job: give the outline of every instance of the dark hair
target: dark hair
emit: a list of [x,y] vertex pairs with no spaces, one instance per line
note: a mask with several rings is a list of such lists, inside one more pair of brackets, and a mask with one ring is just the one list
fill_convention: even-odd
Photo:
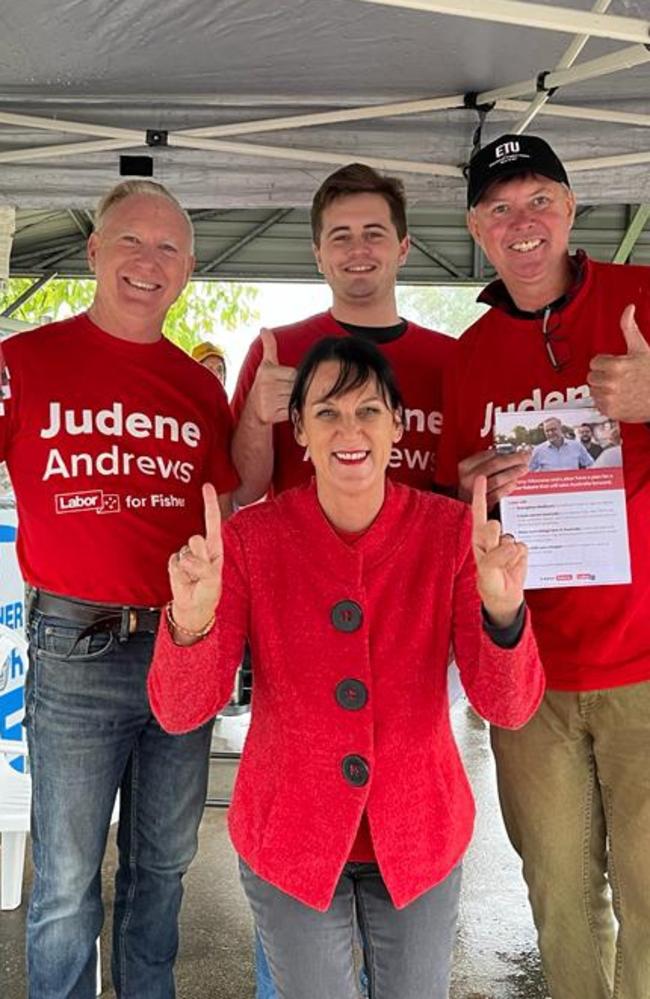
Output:
[[351,195],[365,193],[377,194],[384,198],[389,207],[391,218],[400,241],[407,235],[406,206],[406,198],[403,183],[397,178],[380,174],[372,168],[362,163],[352,163],[336,171],[326,178],[314,196],[311,209],[311,225],[314,244],[319,245],[322,229],[322,218],[324,210],[336,199]]
[[316,342],[303,358],[298,367],[289,403],[289,417],[294,424],[302,415],[307,394],[317,368],[322,362],[337,361],[341,370],[324,399],[336,398],[351,390],[359,388],[369,380],[375,379],[384,401],[389,408],[401,414],[404,408],[402,396],[389,362],[374,344],[358,336],[350,335],[340,337],[328,336]]

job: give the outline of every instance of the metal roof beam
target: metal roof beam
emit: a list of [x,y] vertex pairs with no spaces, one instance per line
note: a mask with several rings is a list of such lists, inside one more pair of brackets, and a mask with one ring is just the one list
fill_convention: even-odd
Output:
[[650,42],[650,22],[639,19],[582,11],[558,6],[513,0],[361,0],[366,2],[494,22],[573,34],[584,34],[616,40],[643,43]]
[[3,318],[9,318],[43,286],[56,276],[56,272],[51,272],[42,275],[10,304],[0,315]]
[[438,251],[431,247],[415,235],[410,234],[410,242],[418,250],[453,276],[462,280],[467,280],[471,277],[458,267],[445,256]]
[[[12,259],[12,268],[32,269],[35,272],[40,272],[45,270],[52,265],[58,263],[79,249],[85,248],[86,239],[76,239],[70,242],[62,249],[45,255],[41,254],[28,254]],[[32,261],[35,261],[33,268],[30,265]],[[43,259],[39,258],[43,255]]]
[[472,260],[472,277],[478,281],[484,281],[485,258],[481,246],[475,241],[473,241]]
[[87,239],[90,235],[93,229],[93,223],[89,220],[88,213],[73,209],[67,209],[67,213],[71,218],[82,236]]
[[36,227],[42,226],[59,217],[60,211],[55,210],[45,211],[38,213],[36,217],[31,221],[21,224],[17,224],[16,236],[20,235]]
[[36,261],[42,258],[44,259],[61,250],[68,252],[71,248],[75,253],[77,248],[85,245],[85,237],[82,241],[76,233],[69,232],[62,235],[48,238],[45,236],[38,241],[38,246],[30,249],[16,248],[16,243],[14,246],[14,254],[12,259],[24,263],[26,259],[31,258]]
[[191,210],[189,213],[192,222],[214,218],[215,220],[232,213],[236,209],[203,209],[199,210]]
[[624,263],[629,259],[630,255],[642,232],[650,216],[650,203],[640,204],[630,223],[625,234],[612,258],[612,263]]
[[290,214],[293,209],[280,209],[263,221],[254,226],[242,237],[228,247],[217,256],[199,268],[198,273],[203,274],[215,270],[221,264],[232,258],[243,248],[274,225]]

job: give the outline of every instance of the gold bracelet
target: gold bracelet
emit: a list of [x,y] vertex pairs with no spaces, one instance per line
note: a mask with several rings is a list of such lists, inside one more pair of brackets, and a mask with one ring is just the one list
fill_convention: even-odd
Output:
[[168,602],[165,609],[167,621],[171,628],[180,633],[195,638],[205,638],[213,628],[216,618],[214,612],[210,619],[203,629],[196,631],[187,628],[178,624],[175,620],[172,613],[172,603]]

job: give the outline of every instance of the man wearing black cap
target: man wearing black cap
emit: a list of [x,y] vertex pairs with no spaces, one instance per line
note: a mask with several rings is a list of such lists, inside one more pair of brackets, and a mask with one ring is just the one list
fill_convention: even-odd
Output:
[[502,809],[511,840],[522,858],[545,971],[553,999],[641,999],[650,995],[650,852],[647,848],[650,805],[647,753],[650,742],[650,630],[647,613],[650,590],[650,428],[650,348],[640,330],[650,331],[650,271],[646,268],[598,263],[567,248],[576,205],[564,167],[550,147],[539,137],[506,134],[480,151],[469,165],[468,226],[499,276],[479,297],[492,308],[462,336],[450,373],[439,469],[440,480],[456,483],[465,497],[477,474],[486,474],[491,504],[508,494],[527,467],[526,454],[499,455],[492,447],[495,412],[554,408],[575,405],[590,396],[605,416],[622,421],[625,481],[633,579],[629,585],[528,590],[528,602],[547,675],[547,695],[536,717],[518,732],[492,731]]

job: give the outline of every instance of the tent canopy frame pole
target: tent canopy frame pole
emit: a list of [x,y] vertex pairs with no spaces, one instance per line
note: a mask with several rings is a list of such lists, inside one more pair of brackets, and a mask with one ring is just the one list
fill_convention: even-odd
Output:
[[[552,95],[548,91],[538,93],[533,99],[528,109],[512,129],[515,134],[522,134],[540,112],[543,107],[549,100]],[[557,70],[571,68],[590,39],[591,35],[581,34],[574,37],[558,62],[555,68]],[[592,13],[605,13],[613,0],[596,0],[592,8]]]
[[583,34],[623,41],[646,43],[650,40],[650,23],[644,20],[622,16],[596,13],[519,0],[360,0],[364,2],[404,8],[431,13],[436,13],[507,24],[574,34]]

